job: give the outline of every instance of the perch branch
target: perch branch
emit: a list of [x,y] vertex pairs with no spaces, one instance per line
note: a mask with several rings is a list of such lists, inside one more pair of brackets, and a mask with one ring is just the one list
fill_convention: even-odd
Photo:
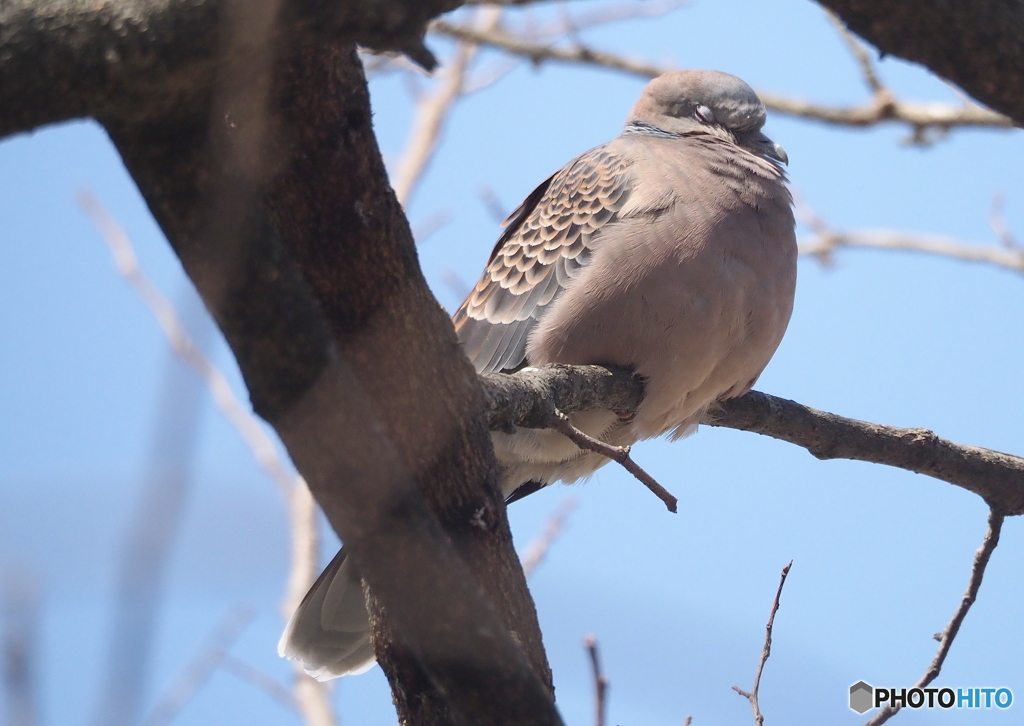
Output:
[[[992,510],[989,514],[987,530],[981,547],[976,551],[967,588],[952,618],[942,633],[938,637],[940,646],[931,664],[925,673],[913,688],[924,688],[936,679],[964,620],[976,599],[981,586],[984,574],[993,552],[998,544],[1002,526],[1005,518],[1004,514]],[[887,721],[899,711],[899,707],[886,706],[863,726],[879,726]]]
[[[923,130],[933,128],[944,130],[969,127],[1012,128],[1014,124],[1009,118],[974,104],[958,106],[940,103],[913,103],[896,100],[887,95],[874,97],[869,102],[855,106],[832,106],[813,103],[762,91],[757,92],[767,108],[776,113],[840,126],[865,127],[887,122],[901,122],[913,127],[916,140],[924,141]],[[429,26],[432,32],[466,41],[471,41],[526,58],[535,64],[553,61],[602,67],[651,79],[675,68],[635,60],[579,44],[569,48],[548,45],[499,29],[484,31],[445,20],[436,20]]]
[[[789,400],[754,391],[719,404],[705,416],[705,424],[759,433],[801,446],[820,459],[850,459],[886,465],[933,477],[978,494],[993,508],[1007,515],[1024,514],[1024,458],[978,447],[950,442],[923,428],[900,428],[851,419],[820,411]],[[527,368],[511,375],[495,374],[480,376],[488,406],[488,418],[491,429],[509,431],[516,425],[543,429],[550,406],[566,413],[596,409],[635,410],[643,394],[643,383],[625,371],[598,367],[557,365]]]
[[772,635],[774,620],[780,605],[780,599],[784,585],[792,565],[792,560],[782,568],[779,585],[772,606],[766,628],[766,637],[756,673],[752,690],[747,692],[735,686],[732,687],[738,694],[744,697],[750,702],[753,712],[756,725],[762,726],[764,718],[760,711],[758,698],[760,682],[764,667],[771,653]]
[[556,430],[571,440],[581,449],[589,450],[611,459],[618,463],[642,483],[664,503],[670,512],[676,513],[678,500],[630,457],[630,448],[612,445],[590,436],[573,425],[565,414],[555,408],[549,415],[546,427]]

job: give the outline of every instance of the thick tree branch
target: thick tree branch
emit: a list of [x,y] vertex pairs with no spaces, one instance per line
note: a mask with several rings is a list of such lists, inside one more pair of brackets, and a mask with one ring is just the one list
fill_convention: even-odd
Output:
[[[886,465],[934,477],[978,494],[994,509],[1007,515],[1024,514],[1024,458],[944,440],[927,429],[894,427],[855,420],[820,411],[788,400],[755,391],[722,403],[706,415],[705,424],[754,432],[802,446],[818,459],[850,459]],[[543,412],[552,406],[566,413],[595,409],[634,410],[642,396],[643,382],[622,370],[611,370],[595,366],[569,366],[556,365],[525,369],[515,374],[492,374],[481,377],[488,403],[488,419],[492,429],[509,431],[512,426],[536,427],[543,424]]]
[[[135,119],[169,113],[212,84],[222,44],[220,20],[231,3],[226,0],[112,0],[106,3],[89,0],[6,0],[0,4],[0,137],[48,124],[80,117]],[[431,18],[460,4],[457,0],[353,0],[328,4],[313,0],[293,0],[284,4],[274,31],[274,40],[292,43],[357,42],[367,47],[404,52],[426,68],[434,66],[434,58],[421,42],[425,26]],[[259,47],[235,48],[240,53],[262,52]]]
[[836,13],[850,29],[877,47],[881,53],[894,55],[921,64],[958,85],[977,100],[1010,117],[1019,125],[1024,125],[1024,5],[1016,0],[926,0],[818,0],[821,4]]
[[[976,105],[956,106],[938,103],[912,103],[878,95],[865,104],[857,106],[831,106],[809,102],[762,91],[757,91],[767,108],[775,113],[841,126],[864,127],[886,122],[902,122],[912,127],[918,136],[927,128],[980,127],[1011,128],[1014,124],[1010,119]],[[637,61],[579,44],[569,47],[549,45],[499,29],[483,30],[444,20],[435,20],[430,26],[431,32],[500,49],[529,59],[533,62],[555,61],[603,67],[649,78],[674,70],[670,67]]]
[[418,267],[409,228],[389,186],[372,131],[365,79],[352,47],[283,44],[288,54],[276,62],[271,52],[276,2],[238,4],[226,25],[229,30],[213,86],[195,90],[194,102],[142,118],[106,117],[103,122],[156,217],[236,355],[256,411],[275,427],[293,460],[349,548],[375,599],[378,655],[393,684],[401,720],[419,723],[561,723],[551,701],[549,672],[525,578],[512,546],[475,376],[459,348],[447,317],[431,296]]

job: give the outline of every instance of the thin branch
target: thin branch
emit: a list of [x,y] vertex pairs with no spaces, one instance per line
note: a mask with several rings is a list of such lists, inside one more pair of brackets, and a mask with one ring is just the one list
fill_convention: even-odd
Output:
[[936,235],[918,235],[889,231],[866,231],[826,232],[800,242],[800,255],[813,256],[827,264],[831,261],[831,254],[842,248],[859,248],[910,251],[971,262],[990,264],[1024,274],[1024,250],[1002,248],[964,242],[952,238]]
[[832,265],[834,253],[841,248],[862,248],[909,251],[956,259],[963,261],[985,263],[1024,274],[1024,249],[1016,246],[1001,214],[1000,197],[996,196],[990,216],[990,223],[1002,243],[1002,247],[996,247],[982,243],[971,243],[942,236],[913,234],[889,231],[837,231],[831,228],[806,202],[799,194],[795,193],[797,218],[811,229],[815,235],[800,242],[799,248],[801,256],[815,256],[822,265]]
[[[139,497],[121,547],[113,616],[102,691],[92,722],[97,726],[138,723],[143,711],[167,566],[183,520],[193,482],[193,468],[206,396],[206,390],[201,380],[182,364],[172,350],[166,360],[145,475],[140,483]],[[215,329],[201,302],[190,287],[182,290],[180,307],[186,324],[180,328],[195,331],[194,348],[201,349],[211,341]]]
[[589,634],[585,639],[584,643],[589,655],[595,686],[595,726],[605,726],[606,715],[607,691],[610,683],[601,670],[596,637]]
[[[937,678],[959,630],[978,595],[988,563],[998,543],[1005,515],[993,509],[989,513],[987,530],[981,547],[976,551],[967,588],[951,620],[939,637],[940,645],[934,658],[925,673],[913,688],[924,688]],[[899,707],[886,706],[863,726],[879,726],[887,721],[899,711]]]
[[752,690],[749,693],[735,686],[732,689],[745,698],[750,702],[753,712],[756,725],[762,726],[764,718],[759,709],[759,687],[764,667],[771,653],[772,637],[774,620],[780,605],[780,599],[784,585],[792,565],[792,560],[782,568],[779,585],[772,606],[766,628],[766,637],[756,673]]
[[128,235],[89,190],[81,190],[78,195],[78,201],[100,231],[113,256],[118,272],[133,288],[155,317],[175,353],[205,381],[218,408],[242,436],[260,466],[286,498],[299,479],[283,462],[273,442],[248,408],[239,401],[224,376],[194,343],[181,323],[172,305],[142,271]]
[[[291,560],[288,583],[282,609],[283,618],[287,620],[316,578],[319,564],[319,542],[316,504],[304,480],[287,466],[254,414],[238,400],[223,374],[202,352],[188,334],[173,307],[140,268],[130,237],[90,192],[82,191],[78,200],[100,230],[114,257],[118,270],[152,311],[175,354],[200,375],[207,385],[217,406],[242,437],[262,469],[277,485],[289,506],[291,517]],[[308,726],[332,726],[336,722],[325,687],[305,673],[300,664],[295,664],[295,692],[300,708]]]
[[174,680],[164,693],[159,697],[155,706],[143,723],[143,726],[163,726],[171,722],[203,686],[212,674],[222,663],[230,649],[253,619],[254,613],[244,608],[236,607],[229,611],[208,634],[200,650]]
[[642,468],[630,458],[630,447],[613,446],[591,436],[573,426],[568,417],[558,409],[554,409],[549,416],[547,427],[560,432],[582,449],[589,450],[611,459],[618,463],[642,483],[664,503],[670,512],[676,513],[678,500]]
[[[1013,120],[974,104],[958,106],[941,103],[904,102],[897,100],[879,102],[878,98],[857,106],[833,106],[813,103],[762,91],[757,92],[768,109],[776,113],[840,126],[865,127],[887,122],[902,122],[914,128],[916,138],[924,141],[923,130],[933,128],[943,130],[957,127],[1013,128]],[[535,64],[550,61],[596,66],[625,72],[647,78],[652,78],[675,69],[628,58],[582,45],[566,48],[548,45],[499,29],[484,31],[444,20],[435,20],[429,27],[435,33],[485,45],[527,58]]]
[[291,710],[300,713],[300,705],[293,693],[280,683],[271,675],[227,653],[220,664],[221,669],[234,675],[265,693],[275,700]]
[[989,218],[990,225],[999,240],[1004,248],[1024,254],[1024,249],[1014,236],[1007,223],[1004,214],[1004,205],[1005,201],[1002,193],[995,193],[993,197]]
[[827,9],[826,13],[857,62],[861,70],[862,75],[866,84],[873,95],[877,96],[885,94],[891,98],[889,92],[881,82],[878,76],[872,60],[866,47],[848,30],[839,17]]
[[577,500],[571,496],[565,498],[559,506],[549,518],[543,532],[529,543],[521,557],[521,561],[525,576],[529,577],[538,565],[542,563],[551,547],[561,534],[568,518],[578,505]]
[[503,224],[508,218],[509,214],[507,208],[502,204],[493,188],[487,184],[483,184],[478,187],[478,195],[490,217],[498,224]]
[[38,585],[34,577],[24,570],[14,570],[4,574],[2,582],[2,606],[4,626],[2,649],[3,688],[6,705],[6,723],[10,726],[36,726],[39,722],[35,676],[38,651],[37,637],[39,609]]
[[[821,460],[841,458],[882,464],[930,476],[978,494],[992,507],[1009,515],[1024,514],[1024,458],[945,440],[927,429],[893,427],[851,419],[820,411],[789,400],[753,391],[740,397],[719,403],[704,417],[704,424],[754,432],[799,445]],[[552,406],[565,413],[597,409],[635,411],[643,395],[643,384],[628,371],[591,366],[550,365],[526,368],[514,374],[488,374],[480,377],[487,404],[490,429],[508,431],[517,426],[543,428]]]
[[688,715],[685,719],[683,723],[683,726],[691,726],[692,722],[692,716]]
[[[477,53],[478,44],[467,41],[459,41],[452,62],[443,66],[439,74],[438,85],[434,92],[422,95],[417,101],[415,115],[409,138],[393,178],[393,187],[400,203],[407,208],[413,192],[434,155],[450,113],[463,92],[467,72]],[[496,27],[503,11],[495,6],[478,11],[482,31],[486,32]]]

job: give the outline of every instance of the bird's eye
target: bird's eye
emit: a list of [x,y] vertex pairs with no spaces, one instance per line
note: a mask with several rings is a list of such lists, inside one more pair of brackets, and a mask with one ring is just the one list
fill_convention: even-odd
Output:
[[702,105],[698,105],[694,111],[694,117],[703,124],[711,124],[715,123],[715,117],[713,112],[709,107]]

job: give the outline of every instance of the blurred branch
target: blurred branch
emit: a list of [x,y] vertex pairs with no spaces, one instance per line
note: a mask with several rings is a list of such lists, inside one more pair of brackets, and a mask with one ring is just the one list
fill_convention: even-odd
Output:
[[[287,586],[281,606],[282,619],[287,622],[315,580],[319,571],[319,561],[320,545],[317,504],[304,480],[298,477],[298,482],[292,489],[289,501],[290,513],[291,556]],[[328,686],[309,676],[298,661],[293,663],[295,697],[306,724],[310,726],[334,726],[336,720],[329,696]]]
[[[157,623],[166,567],[184,513],[192,482],[193,466],[205,396],[202,382],[178,360],[172,351],[166,363],[148,458],[147,472],[122,546],[104,687],[93,722],[98,726],[138,723],[149,678],[153,636]],[[198,341],[191,344],[199,351],[212,339],[213,325],[190,285],[183,290],[181,305],[187,325],[178,324],[180,330],[195,330]]]
[[[998,544],[1005,515],[992,509],[989,513],[987,530],[981,547],[976,551],[967,588],[952,618],[943,632],[938,636],[940,646],[930,666],[914,687],[920,689],[926,687],[938,677],[944,662],[964,620],[976,599],[981,586],[984,574],[993,552]],[[900,709],[886,706],[863,726],[880,726],[897,713]]]
[[[948,441],[923,428],[899,428],[846,418],[753,390],[743,396],[719,403],[705,415],[704,424],[760,433],[801,446],[818,459],[850,459],[891,466],[937,478],[980,495],[994,509],[1008,515],[1024,514],[1024,458]],[[526,368],[514,374],[489,374],[480,377],[487,403],[490,429],[508,431],[517,426],[543,429],[550,406],[567,413],[601,408],[619,411],[635,411],[643,394],[643,383],[624,370],[589,366],[548,365]]]
[[100,231],[110,250],[119,273],[131,286],[154,315],[175,354],[198,374],[206,383],[218,408],[240,434],[261,467],[287,499],[298,478],[285,465],[272,441],[250,410],[238,400],[224,376],[194,343],[181,323],[172,305],[142,271],[128,235],[89,190],[81,190],[78,195],[78,201]]
[[766,628],[766,637],[756,673],[752,690],[747,692],[735,686],[732,687],[734,691],[748,700],[752,708],[756,726],[763,726],[764,718],[759,709],[759,687],[764,667],[771,653],[773,625],[775,617],[780,605],[780,599],[784,585],[792,565],[792,560],[782,568],[779,585],[772,606]]
[[228,655],[228,651],[253,619],[253,613],[245,608],[237,607],[227,613],[208,634],[199,651],[160,697],[150,714],[143,722],[143,726],[164,726],[172,721],[203,686],[212,674]]
[[[450,62],[444,64],[438,73],[437,84],[433,92],[423,95],[418,99],[409,138],[393,177],[393,187],[400,203],[407,208],[413,192],[436,150],[448,118],[455,104],[463,93],[467,72],[477,53],[478,45],[470,41],[460,41]],[[502,11],[499,7],[487,7],[477,12],[471,22],[479,20],[481,32],[488,32],[498,25]]]
[[[867,103],[856,106],[835,106],[813,103],[762,91],[757,92],[768,109],[776,113],[840,126],[863,127],[886,122],[905,123],[913,128],[915,141],[927,141],[923,132],[929,129],[944,130],[969,127],[1012,128],[1014,123],[1008,118],[974,104],[960,106],[938,103],[915,103],[877,96]],[[500,29],[482,30],[446,20],[436,20],[429,26],[432,32],[466,41],[471,41],[526,58],[537,65],[547,61],[553,61],[601,67],[624,72],[651,79],[675,68],[635,60],[579,44],[572,47],[560,47],[537,42],[531,38]]]
[[561,534],[568,518],[578,505],[577,500],[571,496],[565,498],[559,506],[549,518],[542,533],[529,543],[521,557],[524,573],[528,579],[538,565],[542,563],[551,547]]
[[[304,480],[287,466],[254,414],[238,400],[223,374],[204,354],[188,334],[170,303],[142,271],[130,239],[124,230],[91,193],[84,191],[79,194],[80,203],[100,230],[112,253],[119,272],[130,284],[157,319],[173,351],[206,382],[217,406],[242,437],[260,466],[284,495],[291,514],[291,562],[285,599],[282,605],[284,620],[288,619],[316,578],[319,565],[319,540],[316,504]],[[335,721],[326,688],[306,674],[299,664],[295,664],[295,693],[302,712],[309,726],[331,726]]]
[[889,93],[883,85],[878,76],[873,63],[867,50],[845,26],[839,18],[833,12],[826,10],[827,15],[834,25],[859,66],[866,84],[873,95],[877,96]]
[[4,626],[2,651],[4,696],[8,726],[36,726],[39,722],[38,710],[36,702],[36,660],[38,653],[37,638],[39,606],[38,586],[33,576],[23,570],[12,570],[4,574],[2,582],[2,605]]
[[1007,223],[1003,214],[1005,200],[1000,192],[993,195],[993,199],[989,217],[990,225],[996,235],[1004,248],[1024,254],[1024,249],[1018,242],[1012,233]]
[[605,726],[606,718],[607,691],[609,686],[608,680],[603,673],[600,666],[599,656],[596,638],[592,635],[588,635],[585,639],[584,643],[588,653],[592,668],[592,672],[595,685],[595,726]]
[[1024,274],[1024,250],[1017,246],[1001,215],[1001,206],[995,201],[990,221],[1002,243],[1002,247],[966,242],[942,236],[913,234],[889,231],[835,231],[799,199],[796,209],[798,218],[813,231],[815,235],[800,242],[800,255],[816,257],[823,265],[831,264],[834,253],[841,248],[863,248],[911,251],[972,262],[986,263]]
[[291,710],[301,714],[300,705],[294,694],[284,687],[271,675],[229,654],[225,654],[220,664],[221,669],[232,674],[260,690]]

